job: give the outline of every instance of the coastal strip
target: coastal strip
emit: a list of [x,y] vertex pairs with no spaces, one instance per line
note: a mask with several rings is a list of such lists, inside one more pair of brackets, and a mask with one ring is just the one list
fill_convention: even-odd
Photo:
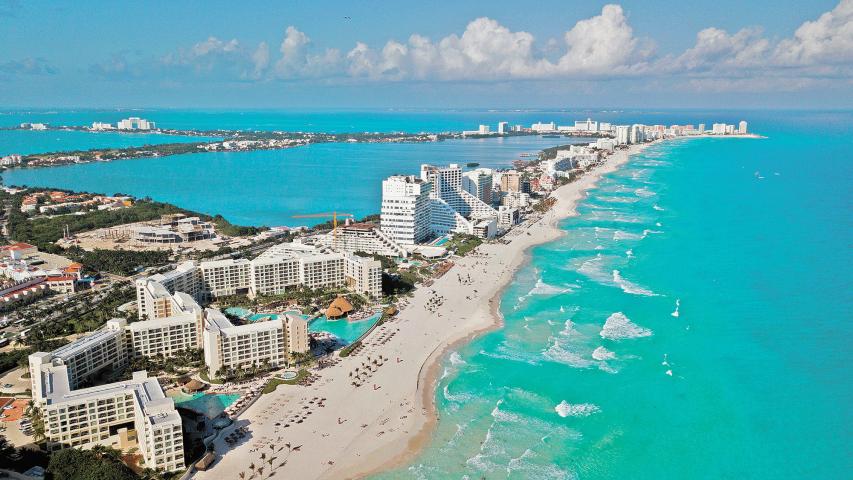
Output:
[[[499,312],[500,297],[529,256],[529,248],[558,238],[563,232],[556,226],[559,221],[575,213],[577,204],[604,174],[612,172],[649,144],[640,144],[614,152],[605,164],[594,168],[576,180],[552,192],[555,203],[549,211],[520,225],[498,241],[484,244],[466,257],[454,259],[455,266],[430,285],[419,288],[395,318],[378,327],[364,342],[358,352],[341,359],[335,367],[318,371],[319,380],[314,386],[279,389],[259,399],[232,427],[250,426],[254,440],[312,446],[288,456],[283,473],[324,479],[359,478],[404,465],[412,460],[430,440],[436,425],[435,387],[439,378],[443,358],[461,344],[500,326],[503,322]],[[220,440],[214,445],[221,458],[212,470],[195,474],[195,478],[234,478],[247,469],[250,459],[258,455],[253,441],[231,446]],[[324,398],[325,411],[307,423],[290,424],[285,430],[281,426],[291,412],[297,412],[318,396]],[[357,387],[352,382],[352,374],[378,358],[383,358],[380,366],[370,368],[370,378]]]

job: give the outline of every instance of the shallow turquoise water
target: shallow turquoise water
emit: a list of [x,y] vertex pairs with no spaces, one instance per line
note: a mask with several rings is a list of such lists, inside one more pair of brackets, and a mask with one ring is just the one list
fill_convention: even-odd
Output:
[[431,444],[411,465],[377,478],[529,478],[630,479],[709,478],[756,479],[847,478],[853,469],[850,346],[853,300],[851,296],[851,146],[850,113],[783,115],[768,121],[761,130],[769,139],[708,139],[679,141],[651,148],[603,181],[580,206],[580,216],[563,222],[566,237],[534,249],[530,264],[522,269],[502,299],[505,327],[483,337],[449,355],[437,393],[439,423]]
[[357,321],[350,321],[346,319],[330,320],[323,316],[311,321],[309,325],[309,332],[327,332],[341,339],[344,343],[349,344],[356,340],[373,326],[380,318],[382,314],[377,314],[363,320]]
[[132,133],[98,132],[47,130],[43,131],[21,130],[0,130],[0,156],[11,154],[29,154],[92,149],[110,147],[137,147],[147,145],[174,143],[188,143],[221,140],[213,137],[197,137],[159,134],[151,133]]
[[228,407],[240,398],[241,394],[215,394],[198,392],[191,395],[182,393],[179,393],[173,396],[176,406],[189,409],[203,414],[209,418],[214,418],[224,411]]

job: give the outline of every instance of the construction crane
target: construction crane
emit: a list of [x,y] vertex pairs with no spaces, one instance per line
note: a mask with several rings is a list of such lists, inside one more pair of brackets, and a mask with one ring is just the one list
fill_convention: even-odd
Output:
[[334,211],[332,212],[319,213],[313,214],[309,214],[293,215],[292,218],[327,218],[331,217],[333,221],[333,227],[332,231],[333,237],[333,247],[337,247],[337,236],[336,232],[337,228],[337,217],[345,217],[349,219],[354,219],[354,215],[349,213],[343,213]]

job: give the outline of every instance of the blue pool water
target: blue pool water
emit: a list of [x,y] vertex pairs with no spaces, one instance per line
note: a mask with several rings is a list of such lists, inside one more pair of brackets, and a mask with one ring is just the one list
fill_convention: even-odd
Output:
[[242,318],[250,315],[253,313],[251,311],[241,307],[229,307],[224,310],[225,314],[226,313],[237,316]]
[[205,415],[209,418],[214,418],[223,412],[229,406],[240,398],[241,394],[216,394],[199,392],[190,395],[182,393],[178,393],[172,396],[177,407],[186,408]]
[[309,332],[327,332],[341,339],[344,343],[349,344],[355,341],[376,324],[381,317],[381,312],[377,314],[360,321],[351,321],[345,319],[330,320],[323,316],[311,321],[309,327]]

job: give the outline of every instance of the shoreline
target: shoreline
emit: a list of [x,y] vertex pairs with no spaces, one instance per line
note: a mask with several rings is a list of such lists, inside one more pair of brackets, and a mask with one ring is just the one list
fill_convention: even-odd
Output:
[[[422,368],[423,375],[419,375],[419,395],[428,415],[420,430],[411,437],[406,444],[406,450],[397,454],[354,475],[347,475],[347,479],[360,479],[398,468],[409,463],[421,454],[431,439],[438,422],[438,413],[435,397],[439,380],[440,367],[447,356],[463,344],[469,343],[488,333],[504,327],[504,318],[500,310],[501,299],[511,285],[516,273],[526,266],[532,259],[532,248],[554,241],[568,233],[558,227],[559,222],[578,215],[577,205],[588,196],[588,191],[595,188],[602,177],[617,170],[630,160],[632,156],[661,141],[655,141],[630,148],[626,151],[614,153],[605,164],[593,169],[575,182],[557,188],[551,193],[557,200],[556,204],[536,222],[541,223],[549,217],[545,225],[550,231],[524,247],[519,258],[514,261],[515,265],[511,269],[512,273],[488,301],[492,323],[474,330],[463,336],[452,340],[444,346],[439,345]],[[556,212],[562,206],[568,208],[562,215]],[[359,470],[357,465],[350,465],[350,469]],[[575,185],[585,180],[584,185]]]
[[[437,424],[436,391],[445,358],[460,346],[502,326],[500,301],[518,271],[532,259],[531,248],[555,240],[566,233],[558,227],[558,222],[575,214],[579,203],[603,176],[617,170],[633,156],[658,141],[616,151],[607,161],[576,180],[555,190],[550,195],[558,200],[547,212],[518,226],[497,242],[485,243],[468,256],[454,259],[454,267],[428,287],[420,286],[395,318],[378,327],[363,343],[363,349],[356,354],[340,359],[339,365],[314,372],[322,378],[311,387],[291,386],[263,396],[236,420],[234,428],[245,426],[251,430],[251,439],[233,447],[218,439],[214,445],[219,458],[209,471],[195,473],[194,478],[203,479],[234,478],[260,455],[265,446],[287,443],[308,446],[295,454],[291,451],[276,473],[324,479],[361,478],[405,466],[419,455],[432,439]],[[313,416],[305,422],[283,426],[292,417],[311,407],[311,399],[321,396],[328,410]],[[386,359],[355,386],[352,381],[359,368],[366,369],[379,354]]]

